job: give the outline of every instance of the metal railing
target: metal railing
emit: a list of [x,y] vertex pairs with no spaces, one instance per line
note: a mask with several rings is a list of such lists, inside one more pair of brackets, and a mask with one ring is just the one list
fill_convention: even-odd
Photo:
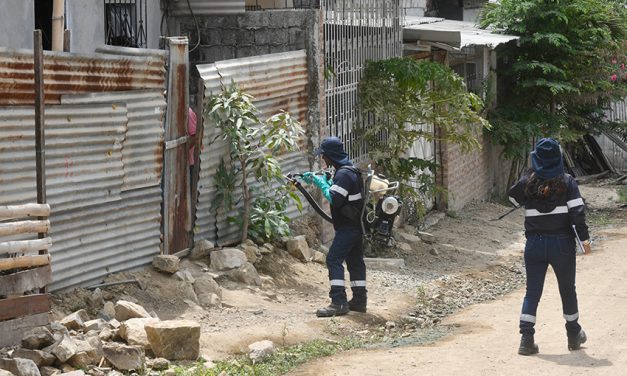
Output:
[[108,45],[143,48],[147,48],[147,11],[146,0],[104,0],[105,34],[105,43]]
[[326,74],[325,86],[326,98],[326,114],[327,134],[339,137],[343,140],[348,153],[354,161],[361,162],[367,157],[366,144],[358,138],[354,131],[355,128],[366,126],[372,122],[372,117],[360,115],[358,103],[358,84],[362,77],[367,61],[382,60],[402,55],[401,9],[399,0],[324,0],[322,4],[325,12],[324,33],[324,43]]

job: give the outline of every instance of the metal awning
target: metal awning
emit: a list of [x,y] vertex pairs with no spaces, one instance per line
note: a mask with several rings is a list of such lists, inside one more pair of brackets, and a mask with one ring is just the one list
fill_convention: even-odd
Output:
[[486,46],[490,48],[494,48],[500,44],[518,39],[519,37],[510,35],[498,34],[486,29],[480,29],[475,23],[440,18],[424,17],[413,17],[407,16],[403,26],[403,38],[406,43],[419,42],[442,44],[457,49],[469,46]]

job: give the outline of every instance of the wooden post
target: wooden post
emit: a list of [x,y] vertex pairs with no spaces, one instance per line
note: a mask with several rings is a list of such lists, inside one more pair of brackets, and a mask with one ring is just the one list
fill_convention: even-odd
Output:
[[52,51],[63,51],[64,31],[64,15],[65,11],[64,7],[65,3],[65,0],[53,0],[52,28]]
[[[43,58],[42,35],[41,30],[34,30],[34,52],[35,98],[35,138],[36,162],[37,204],[46,204],[46,186],[45,163],[45,134],[44,125],[45,103],[45,98],[43,77],[44,71]],[[47,236],[42,232],[37,236],[41,239]],[[44,220],[44,217],[38,217],[39,220]]]
[[71,50],[71,32],[69,29],[65,29],[64,31],[63,40],[63,51],[66,52],[70,52]]

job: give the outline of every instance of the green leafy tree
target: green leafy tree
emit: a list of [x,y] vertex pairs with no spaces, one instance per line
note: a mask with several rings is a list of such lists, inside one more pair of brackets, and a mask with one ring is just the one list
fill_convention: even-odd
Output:
[[[228,142],[230,147],[230,156],[228,160],[222,159],[216,172],[216,182],[220,190],[214,201],[214,206],[223,207],[228,211],[232,210],[241,199],[243,203],[242,215],[234,221],[242,225],[242,242],[246,240],[249,234],[260,240],[270,240],[275,236],[284,236],[289,229],[287,225],[288,218],[284,215],[288,205],[287,198],[293,199],[301,210],[302,206],[299,197],[284,184],[280,165],[275,156],[298,149],[298,139],[305,133],[300,124],[286,112],[281,112],[270,117],[265,122],[261,122],[258,116],[258,110],[252,102],[252,96],[242,92],[234,84],[229,87],[224,87],[221,93],[212,97],[204,110],[222,132],[219,136]],[[258,200],[253,201],[253,189],[248,181],[251,176],[260,184],[256,189]],[[271,203],[265,195],[271,189],[276,203]],[[242,197],[234,197],[235,188],[239,186],[242,190]]]
[[492,136],[495,142],[504,146],[506,156],[519,161],[526,159],[526,153],[533,138],[543,136],[552,136],[566,141],[574,139],[587,132],[593,133],[607,126],[602,113],[613,99],[620,98],[626,94],[624,74],[625,66],[625,42],[627,19],[624,0],[502,0],[498,3],[487,5],[482,15],[481,26],[495,29],[507,34],[520,36],[518,43],[511,43],[499,48],[499,91],[498,106],[488,116],[493,125]]
[[[364,116],[372,116],[374,120],[362,129],[372,159],[392,178],[406,183],[421,171],[435,168],[431,162],[421,159],[407,156],[408,149],[421,137],[429,141],[439,139],[457,143],[466,151],[481,147],[477,137],[481,133],[481,129],[489,127],[489,123],[480,114],[483,104],[480,97],[467,91],[463,79],[446,66],[428,61],[418,61],[408,58],[393,58],[386,60],[369,62],[359,88],[359,93]],[[420,174],[419,179],[423,193],[431,190],[434,184],[430,174]],[[416,192],[409,184],[403,184],[401,194],[405,196],[415,196]],[[422,124],[432,124],[439,128],[437,135],[416,126]]]

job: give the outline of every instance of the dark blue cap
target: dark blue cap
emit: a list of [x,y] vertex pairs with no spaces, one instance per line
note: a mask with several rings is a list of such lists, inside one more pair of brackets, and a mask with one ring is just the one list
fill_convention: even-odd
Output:
[[314,155],[317,156],[323,154],[333,162],[339,165],[344,165],[351,164],[348,155],[344,150],[343,143],[339,138],[335,137],[326,137],[322,142],[319,148],[314,151]]
[[551,179],[564,173],[563,161],[560,149],[559,144],[556,140],[549,138],[543,138],[537,142],[535,149],[531,154],[531,158],[532,166],[536,174],[540,179],[545,180]]

